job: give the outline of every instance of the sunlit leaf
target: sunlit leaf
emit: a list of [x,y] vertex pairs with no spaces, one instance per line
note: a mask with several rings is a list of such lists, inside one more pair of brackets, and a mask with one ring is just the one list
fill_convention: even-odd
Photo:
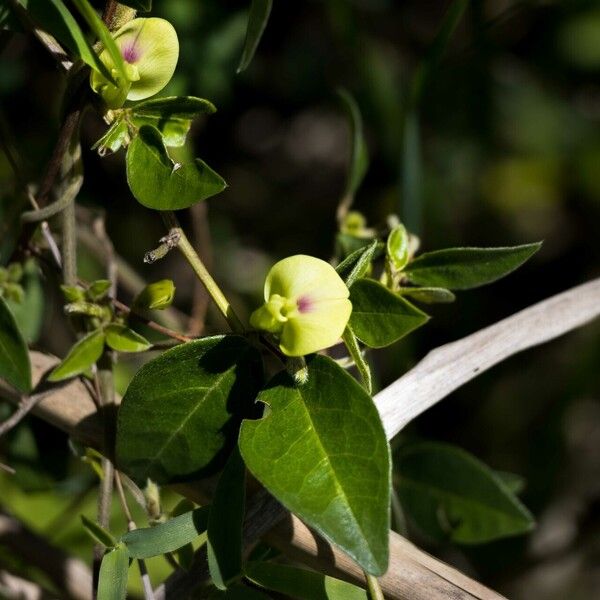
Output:
[[240,450],[249,470],[278,500],[326,538],[336,544],[369,572],[377,575],[386,572],[388,559],[388,538],[390,514],[390,461],[389,448],[378,413],[369,395],[351,376],[329,358],[317,354],[307,359],[308,381],[298,386],[287,372],[278,373],[257,398],[270,408],[262,420],[244,421],[240,434]]
[[152,345],[151,343],[138,333],[126,326],[113,323],[105,328],[106,342],[109,347],[119,352],[142,352],[149,349]]
[[158,210],[175,210],[189,207],[224,190],[227,184],[221,177],[200,159],[184,165],[174,163],[169,156],[159,131],[151,126],[145,125],[140,128],[138,135],[128,147],[127,158],[127,179],[131,190],[136,199],[146,207]]
[[137,482],[144,483],[149,478],[160,484],[172,481],[190,480],[216,472],[222,466],[235,442],[239,425],[243,417],[252,413],[254,400],[262,379],[259,353],[243,338],[236,336],[216,336],[186,343],[170,350],[143,366],[130,383],[119,410],[116,446],[117,464]]
[[96,362],[100,357],[104,348],[105,336],[103,330],[97,330],[90,333],[78,341],[71,349],[65,358],[50,374],[48,378],[49,381],[56,382],[78,375],[84,372]]
[[358,279],[351,288],[350,298],[353,308],[350,320],[350,326],[359,340],[371,347],[377,348],[390,345],[426,323],[429,318],[426,314],[376,281],[369,279]]
[[115,549],[109,550],[104,556],[100,568],[97,595],[97,600],[125,600],[127,592],[127,584],[129,564],[129,556],[126,548],[123,544],[119,544]]
[[540,249],[542,243],[533,243],[519,246],[492,248],[453,248],[426,253],[421,255],[407,265],[404,272],[408,280],[415,285],[429,287],[440,287],[452,290],[468,289],[496,281],[518,268]]
[[192,542],[200,535],[206,531],[208,521],[209,507],[205,506],[180,515],[158,525],[152,527],[136,529],[128,532],[122,536],[121,541],[126,546],[129,556],[138,559],[144,559],[174,551]]

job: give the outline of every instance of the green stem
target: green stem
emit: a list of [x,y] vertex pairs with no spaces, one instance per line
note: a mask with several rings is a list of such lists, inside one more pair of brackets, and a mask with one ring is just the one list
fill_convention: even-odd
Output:
[[243,333],[245,329],[241,321],[225,296],[204,265],[200,257],[194,249],[173,212],[166,212],[161,214],[165,224],[174,238],[178,238],[178,247],[204,286],[214,302],[229,324],[232,330],[237,333]]
[[368,590],[368,595],[370,600],[385,600],[384,596],[378,581],[376,577],[366,572],[364,572]]

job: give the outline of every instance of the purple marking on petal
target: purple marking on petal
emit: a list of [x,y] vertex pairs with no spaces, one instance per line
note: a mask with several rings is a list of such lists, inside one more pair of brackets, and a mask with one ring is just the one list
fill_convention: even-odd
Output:
[[298,309],[300,313],[306,313],[311,311],[313,307],[313,301],[307,296],[303,296],[298,299],[297,304]]
[[135,45],[135,43],[122,47],[122,55],[125,61],[131,64],[136,62],[139,58],[139,54],[138,50]]

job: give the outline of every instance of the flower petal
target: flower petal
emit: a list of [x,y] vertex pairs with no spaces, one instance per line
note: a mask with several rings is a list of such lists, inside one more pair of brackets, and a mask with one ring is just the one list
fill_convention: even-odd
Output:
[[140,18],[132,20],[116,32],[115,39],[126,61],[137,66],[139,74],[139,79],[133,82],[127,96],[128,100],[141,100],[149,97],[157,93],[166,86],[173,74],[177,63],[179,52],[179,45],[176,31],[170,23],[164,19],[154,18]]
[[310,297],[311,301],[315,302],[328,299],[341,299],[349,297],[349,292],[344,282],[330,264],[320,259],[305,255],[296,255],[283,259],[275,264],[270,271],[265,282],[265,300],[269,299],[272,294],[277,294],[290,299],[295,299],[306,296]]
[[284,324],[280,340],[280,350],[288,356],[301,356],[315,352],[334,345],[340,338],[348,322],[352,309],[352,303],[347,299],[337,299],[321,300],[315,303],[310,311],[303,313],[298,312]]

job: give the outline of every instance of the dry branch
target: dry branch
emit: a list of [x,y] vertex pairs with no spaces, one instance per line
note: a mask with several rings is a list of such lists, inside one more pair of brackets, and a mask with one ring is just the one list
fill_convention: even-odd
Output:
[[[600,278],[541,302],[472,335],[433,351],[410,372],[375,397],[390,439],[407,423],[479,373],[511,355],[559,336],[592,320],[600,314]],[[389,573],[380,580],[387,598],[402,600],[473,599],[498,600],[501,596],[449,566],[425,553],[397,534],[392,534],[390,544],[391,556]],[[264,537],[273,545],[281,549],[287,556],[319,569],[351,580],[360,581],[362,577],[359,569],[350,559],[319,538],[294,516],[284,512],[283,519]],[[33,411],[86,444],[100,447],[102,438],[102,422],[87,388],[78,380],[74,380],[47,397]],[[32,365],[36,381],[57,362],[53,358],[32,351]],[[193,499],[205,501],[210,491],[197,485],[179,486],[179,491]],[[256,535],[264,534],[254,521],[277,522],[281,514],[277,504],[268,507],[271,513],[252,520]],[[17,403],[18,396],[10,394],[7,388],[0,385],[0,393]]]

